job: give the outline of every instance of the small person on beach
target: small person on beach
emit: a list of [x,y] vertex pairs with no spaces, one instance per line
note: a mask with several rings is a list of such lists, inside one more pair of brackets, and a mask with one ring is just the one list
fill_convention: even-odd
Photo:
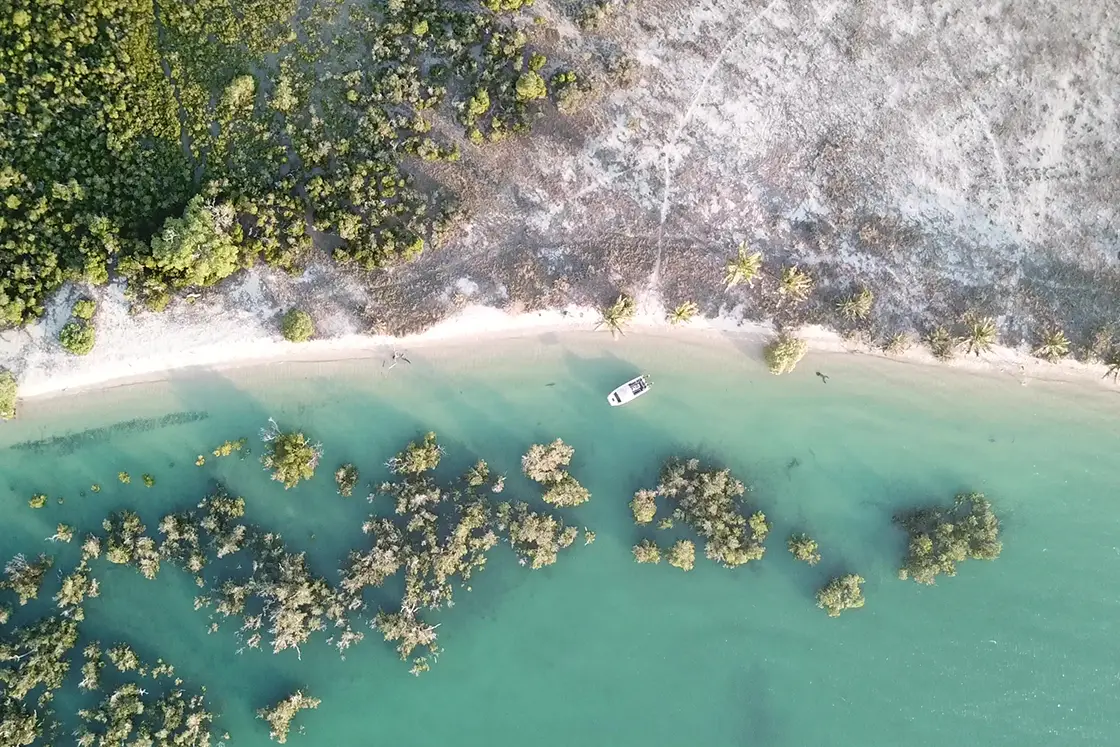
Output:
[[822,382],[826,384],[828,383],[829,376],[826,375],[819,371],[815,372],[817,377],[821,378]]

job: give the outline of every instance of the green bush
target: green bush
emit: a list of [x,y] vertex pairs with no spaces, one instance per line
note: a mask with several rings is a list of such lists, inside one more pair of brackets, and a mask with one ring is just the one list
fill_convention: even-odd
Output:
[[7,420],[16,417],[16,404],[18,389],[16,378],[9,370],[0,368],[0,420]]
[[129,280],[129,291],[142,298],[160,299],[156,304],[166,306],[162,299],[170,290],[211,286],[240,269],[241,228],[236,221],[236,210],[229,203],[213,203],[201,195],[196,195],[188,203],[181,218],[172,216],[166,220],[162,230],[151,239],[151,253],[143,257],[127,258],[120,263],[120,270]]
[[64,349],[75,355],[85,355],[92,351],[95,345],[95,332],[93,326],[86,322],[70,321],[59,332],[59,340]]
[[656,490],[640,489],[635,494],[630,503],[630,507],[634,518],[635,524],[644,525],[651,523],[655,518],[657,511],[656,499],[658,494]]
[[293,432],[283,433],[274,428],[266,433],[266,448],[261,461],[265,468],[272,472],[272,478],[284,484],[285,489],[292,488],[302,481],[311,479],[322,454],[322,445],[311,443],[302,432]]
[[532,0],[482,0],[483,6],[490,10],[495,12],[508,11],[514,11],[518,10],[524,6],[528,6],[532,5]]
[[[765,552],[764,543],[770,530],[770,525],[764,513],[756,510],[748,516],[742,499],[747,487],[727,470],[704,469],[698,459],[670,459],[662,469],[660,482],[654,494],[674,506],[672,516],[689,527],[706,540],[705,553],[707,558],[729,568],[734,568],[754,560],[760,560]],[[632,509],[638,522],[645,518],[652,519],[644,500],[637,494]]]
[[298,309],[291,309],[282,317],[281,330],[284,338],[293,342],[303,342],[309,340],[314,334],[314,326],[312,318],[308,312]]
[[798,560],[813,566],[820,562],[821,558],[817,541],[804,534],[797,534],[790,537],[787,544],[789,550],[794,557]]
[[357,467],[351,463],[347,463],[338,468],[335,474],[335,478],[339,494],[345,497],[350,497],[358,482],[359,474]]
[[669,564],[684,571],[690,571],[694,568],[695,562],[695,544],[690,540],[678,540],[669,548],[667,560]]
[[655,543],[648,539],[644,539],[632,548],[632,552],[635,558],[636,562],[643,564],[656,564],[661,562],[661,554],[660,549]]
[[951,507],[930,506],[902,513],[896,516],[894,521],[908,533],[908,551],[899,572],[899,579],[933,585],[938,575],[955,576],[957,564],[967,559],[994,560],[1001,554],[1000,525],[989,501],[981,493],[959,494]]
[[517,99],[523,102],[531,101],[543,98],[547,96],[547,87],[543,78],[536,71],[528,70],[521,75],[518,79],[515,87]]
[[73,315],[79,319],[88,320],[92,319],[96,311],[96,302],[91,299],[86,298],[82,298],[75,302],[72,311]]
[[855,574],[848,574],[832,579],[828,584],[819,590],[817,596],[819,608],[825,609],[829,617],[838,617],[844,610],[863,608],[865,601],[862,592],[861,585],[865,582],[864,578]]
[[764,357],[771,374],[779,375],[791,372],[806,354],[808,345],[802,340],[782,333],[764,348]]

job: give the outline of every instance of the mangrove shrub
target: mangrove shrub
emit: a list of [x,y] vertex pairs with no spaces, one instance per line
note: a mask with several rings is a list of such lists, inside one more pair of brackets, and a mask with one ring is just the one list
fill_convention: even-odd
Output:
[[262,433],[262,439],[265,443],[265,452],[261,459],[264,468],[272,472],[272,479],[283,483],[286,490],[295,487],[299,482],[312,478],[322,454],[322,445],[312,444],[302,432],[281,432],[276,422],[270,419],[270,425]]
[[820,562],[821,558],[817,541],[804,534],[795,534],[789,538],[787,545],[790,552],[797,560],[801,561],[813,566]]
[[670,565],[685,571],[690,571],[694,568],[695,560],[695,544],[690,540],[678,540],[669,549],[667,555],[667,560]]
[[522,470],[527,477],[548,487],[543,497],[547,503],[560,507],[570,507],[579,505],[589,500],[591,493],[566,471],[574,454],[574,448],[566,444],[560,438],[549,444],[534,444],[522,458]]
[[269,707],[263,708],[258,711],[258,717],[267,721],[270,727],[270,738],[279,743],[286,743],[291,723],[299,711],[306,709],[316,709],[320,704],[320,700],[307,695],[302,691],[298,691]]
[[732,568],[763,557],[765,550],[764,543],[771,526],[761,511],[745,514],[742,497],[747,487],[727,470],[704,470],[697,459],[670,459],[663,469],[657,494],[676,504],[673,518],[684,522],[706,541],[705,552],[706,557],[727,567]]
[[957,495],[953,505],[948,507],[927,507],[899,514],[894,521],[908,533],[908,550],[899,574],[901,580],[912,579],[921,584],[933,584],[938,575],[955,576],[957,564],[967,559],[994,560],[1001,554],[1000,525],[989,501],[980,493]]
[[819,607],[825,610],[830,617],[837,617],[844,611],[850,609],[857,609],[863,607],[865,602],[861,587],[866,579],[854,574],[847,574],[831,580],[818,591],[817,598]]
[[16,414],[16,403],[18,391],[18,387],[16,379],[12,372],[4,368],[0,368],[0,420],[7,420],[15,418]]
[[632,548],[632,552],[637,562],[643,564],[656,564],[661,562],[661,555],[660,548],[652,541],[648,539],[644,539]]

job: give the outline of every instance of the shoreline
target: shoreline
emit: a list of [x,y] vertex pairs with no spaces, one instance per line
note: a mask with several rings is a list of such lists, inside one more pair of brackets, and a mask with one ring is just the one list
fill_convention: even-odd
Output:
[[[421,333],[405,336],[347,334],[295,344],[278,337],[219,341],[142,356],[134,350],[74,360],[68,371],[53,371],[54,360],[31,361],[20,376],[20,399],[39,401],[167,380],[177,373],[194,369],[218,372],[287,363],[327,363],[366,359],[412,348],[525,338],[556,333],[593,332],[600,316],[594,308],[577,307],[511,314],[491,306],[474,304]],[[999,377],[1010,376],[1022,387],[1036,381],[1114,390],[1115,386],[1103,378],[1105,366],[1068,359],[1052,364],[1032,356],[1026,351],[998,346],[982,357],[959,355],[951,361],[939,361],[918,343],[903,353],[890,355],[819,326],[805,326],[796,333],[808,343],[809,352],[800,366],[808,366],[814,354],[862,355],[902,363]],[[736,321],[731,315],[714,318],[700,318],[679,326],[669,325],[660,309],[639,314],[627,328],[628,332],[645,337],[667,335],[697,338],[712,336],[747,344],[760,361],[762,346],[775,332],[771,324]],[[608,332],[599,329],[605,343],[625,344],[626,336],[610,341]]]

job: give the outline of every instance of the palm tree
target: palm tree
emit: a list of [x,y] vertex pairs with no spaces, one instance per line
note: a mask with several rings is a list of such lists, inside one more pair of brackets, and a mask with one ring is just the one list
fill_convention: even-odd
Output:
[[865,320],[869,315],[871,311],[874,299],[872,292],[864,287],[859,292],[840,301],[837,305],[837,309],[843,318],[849,321]]
[[1112,378],[1114,382],[1120,381],[1120,348],[1115,348],[1107,354],[1104,360],[1107,370],[1104,378]]
[[668,321],[673,325],[686,323],[696,316],[698,312],[698,307],[696,303],[692,301],[685,301],[679,305],[672,311],[668,314]]
[[1054,363],[1068,355],[1070,348],[1070,341],[1061,329],[1053,328],[1043,333],[1039,346],[1034,351],[1035,356]]
[[901,331],[895,333],[889,337],[883,345],[884,352],[893,355],[901,354],[909,348],[911,343],[910,337],[908,333]]
[[749,253],[745,242],[739,246],[737,257],[727,262],[724,282],[728,289],[740,284],[752,286],[762,267],[762,254],[758,252]]
[[935,358],[943,361],[952,359],[955,353],[957,341],[946,327],[942,325],[939,325],[931,331],[927,337],[927,342]]
[[805,301],[813,287],[813,281],[809,275],[795,265],[783,268],[779,282],[779,294],[796,302]]
[[596,328],[605,327],[612,332],[612,336],[622,334],[624,326],[632,320],[636,313],[636,305],[634,299],[626,294],[620,294],[613,304],[601,310],[601,319]]
[[1103,362],[1107,357],[1112,345],[1115,334],[1115,330],[1112,324],[1106,324],[1097,328],[1093,333],[1085,351],[1085,356],[1090,360],[1098,360]]
[[966,328],[966,333],[960,340],[964,344],[966,353],[971,353],[978,356],[982,353],[990,352],[997,339],[997,333],[995,321],[990,317],[980,317],[973,315],[968,315],[965,320]]

